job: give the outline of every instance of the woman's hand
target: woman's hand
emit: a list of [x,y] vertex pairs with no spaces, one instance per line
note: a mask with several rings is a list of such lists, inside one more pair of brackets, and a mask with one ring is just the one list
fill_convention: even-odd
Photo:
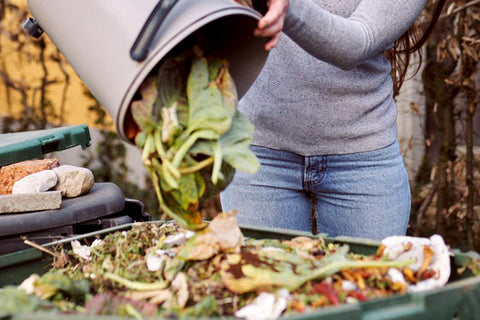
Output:
[[264,49],[268,51],[272,49],[278,44],[280,37],[284,24],[284,20],[287,13],[290,2],[290,0],[268,0],[268,4],[269,8],[267,12],[263,18],[259,20],[257,28],[254,32],[255,36],[264,37],[272,37],[266,44]]

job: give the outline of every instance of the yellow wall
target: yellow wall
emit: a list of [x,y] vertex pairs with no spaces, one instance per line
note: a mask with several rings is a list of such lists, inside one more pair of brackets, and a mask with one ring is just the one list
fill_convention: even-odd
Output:
[[[39,42],[32,38],[23,31],[22,24],[26,17],[30,16],[25,0],[6,0],[6,3],[12,5],[6,7],[5,14],[0,25],[0,116],[7,115],[17,116],[25,110],[22,101],[22,96],[17,90],[11,89],[7,91],[5,83],[5,76],[20,88],[25,88],[26,98],[28,105],[35,106],[37,111],[40,100],[39,90],[45,73],[39,59],[40,49],[34,44]],[[53,43],[48,38],[46,33],[42,37],[46,42],[46,48],[45,52],[46,60],[45,67],[48,73],[47,81],[53,81],[57,83],[47,86],[46,96],[53,107],[54,113],[62,116],[65,124],[80,124],[85,123],[93,127],[94,116],[87,108],[95,103],[84,92],[86,88],[73,69],[58,52]],[[59,63],[61,63],[70,80],[65,98],[64,111],[62,107],[63,94],[66,83],[66,77]],[[60,124],[59,119],[49,119],[53,123]],[[54,60],[61,56],[60,62]],[[12,39],[16,34],[17,38]]]

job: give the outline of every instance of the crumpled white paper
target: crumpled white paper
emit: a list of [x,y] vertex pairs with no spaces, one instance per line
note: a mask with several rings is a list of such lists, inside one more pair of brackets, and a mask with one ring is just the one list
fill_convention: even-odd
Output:
[[[435,277],[421,281],[416,284],[409,285],[407,291],[410,292],[416,292],[428,290],[444,286],[448,281],[450,274],[450,257],[449,250],[443,239],[440,235],[434,235],[429,238],[425,238],[405,236],[394,236],[383,239],[381,243],[385,246],[383,253],[390,260],[400,261],[411,260],[415,262],[408,266],[411,270],[415,272],[419,270],[424,260],[424,246],[429,246],[434,253],[428,269],[433,269],[436,273]],[[390,269],[388,273],[391,278],[394,282],[399,282],[406,283],[402,273],[394,269]]]
[[40,279],[40,276],[37,274],[32,274],[21,283],[18,287],[19,289],[23,289],[27,294],[33,294],[35,291],[35,284],[38,279]]
[[264,292],[258,295],[252,303],[240,309],[235,312],[235,316],[238,318],[243,318],[249,320],[270,320],[277,319],[283,312],[286,309],[288,300],[290,295],[287,289],[279,289],[275,294],[271,293]]
[[195,232],[189,230],[183,233],[179,233],[172,235],[168,236],[164,241],[164,244],[167,245],[173,246],[183,244],[187,242],[187,240],[191,238],[195,233]]
[[85,245],[81,245],[81,243],[77,240],[75,240],[71,241],[71,245],[73,253],[78,256],[78,257],[87,261],[91,260],[91,248],[92,248],[102,243],[102,240],[98,239],[95,239],[90,246]]
[[166,250],[162,250],[158,249],[153,252],[148,253],[146,257],[146,261],[147,267],[149,271],[154,272],[158,271],[166,262],[168,259],[168,257],[172,257],[175,255],[172,251]]

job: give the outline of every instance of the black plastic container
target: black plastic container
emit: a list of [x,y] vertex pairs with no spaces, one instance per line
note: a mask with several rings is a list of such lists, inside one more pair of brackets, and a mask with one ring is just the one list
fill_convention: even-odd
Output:
[[[144,205],[140,201],[126,198],[118,186],[112,183],[95,183],[92,189],[87,194],[74,198],[64,198],[60,209],[42,211],[0,214],[0,255],[28,248],[24,243],[25,238],[40,244],[46,243],[107,228],[139,221],[150,221],[150,215],[145,212]],[[74,126],[51,129],[5,134],[0,135],[0,167],[21,161],[41,158],[51,152],[65,150],[79,145],[84,149],[90,145],[90,134],[87,125]]]

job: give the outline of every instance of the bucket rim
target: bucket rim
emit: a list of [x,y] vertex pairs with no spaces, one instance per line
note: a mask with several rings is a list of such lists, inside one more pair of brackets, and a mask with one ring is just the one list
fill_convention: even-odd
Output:
[[[131,101],[133,97],[144,80],[160,61],[178,44],[196,31],[210,23],[221,18],[238,15],[252,18],[258,21],[262,16],[259,12],[248,7],[239,5],[220,9],[211,12],[199,18],[185,28],[181,29],[165,41],[166,45],[155,48],[141,64],[143,65],[139,70],[123,96],[115,121],[116,130],[121,139],[133,145],[134,141],[128,139],[125,133],[125,123],[126,117]],[[239,94],[239,98],[243,95]]]

